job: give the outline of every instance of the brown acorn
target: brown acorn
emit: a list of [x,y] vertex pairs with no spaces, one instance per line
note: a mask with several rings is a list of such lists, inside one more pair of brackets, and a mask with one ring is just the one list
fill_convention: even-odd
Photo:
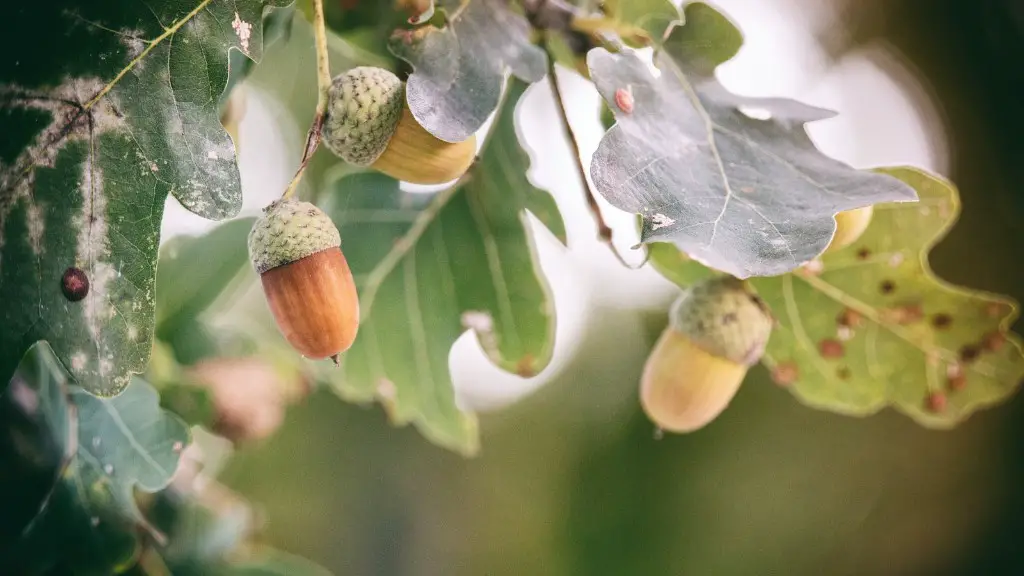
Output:
[[873,206],[868,206],[838,213],[835,217],[837,227],[834,237],[825,252],[832,252],[847,247],[859,239],[869,226],[873,215]]
[[248,242],[250,257],[254,267],[260,275],[266,299],[281,332],[293,347],[306,357],[314,359],[333,358],[337,363],[339,354],[347,350],[355,339],[359,322],[359,309],[357,293],[351,272],[340,248],[340,234],[330,218],[313,204],[292,199],[281,199],[267,206],[262,217],[256,221],[250,233]]
[[471,166],[476,154],[475,135],[461,142],[446,142],[432,135],[417,122],[407,104],[404,83],[390,71],[373,67],[356,67],[334,78],[329,94],[328,113],[323,126],[322,141],[330,150],[350,164],[371,167],[396,179],[417,184],[441,184],[458,178]]
[[731,277],[722,277],[705,281],[690,288],[675,303],[670,314],[670,322],[647,360],[641,380],[640,393],[641,404],[648,417],[662,429],[671,432],[690,432],[705,426],[721,413],[735,395],[749,368],[761,359],[774,322],[761,300],[757,298],[746,283]]

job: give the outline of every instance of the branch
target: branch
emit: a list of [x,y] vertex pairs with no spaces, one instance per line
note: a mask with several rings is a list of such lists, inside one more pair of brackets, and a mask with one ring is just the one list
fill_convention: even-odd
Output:
[[326,116],[329,97],[329,91],[332,81],[330,70],[323,4],[323,0],[313,0],[313,25],[317,58],[318,98],[313,121],[308,133],[300,164],[293,178],[283,194],[283,198],[289,198],[293,196],[301,180],[303,174],[319,145],[322,133],[322,129]]
[[599,204],[588,180],[586,170],[583,164],[580,145],[569,120],[564,97],[562,93],[556,76],[555,61],[555,56],[550,48],[547,38],[547,31],[542,45],[548,55],[548,79],[554,94],[557,108],[562,122],[563,130],[572,145],[574,159],[584,192],[588,207],[594,218],[598,229],[598,238],[609,247],[615,257],[626,267],[633,268],[622,256],[615,247],[613,241],[613,231],[604,221]]

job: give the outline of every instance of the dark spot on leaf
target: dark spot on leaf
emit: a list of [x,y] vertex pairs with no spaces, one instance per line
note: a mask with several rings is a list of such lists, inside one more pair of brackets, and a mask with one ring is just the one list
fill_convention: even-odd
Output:
[[935,328],[940,330],[948,328],[952,323],[953,319],[952,316],[946,313],[938,313],[933,316],[931,323]]
[[778,364],[771,370],[771,378],[778,386],[787,386],[797,381],[799,377],[799,371],[798,367],[794,362],[786,361]]
[[851,369],[845,366],[842,366],[837,369],[837,377],[842,380],[848,380],[851,376]]
[[723,315],[721,323],[724,325],[728,325],[733,323],[737,321],[738,317],[735,312],[731,312]]
[[866,260],[871,256],[871,252],[869,248],[864,247],[859,249],[856,253],[856,257],[861,260]]
[[977,359],[980,354],[980,350],[978,346],[974,345],[964,345],[960,350],[960,359],[965,363],[969,363]]
[[837,324],[842,327],[853,328],[860,327],[863,323],[863,316],[858,312],[849,308],[845,308],[838,316],[836,320]]
[[986,334],[982,340],[982,346],[986,351],[993,352],[997,352],[1002,349],[1006,342],[1006,335],[999,331],[994,331]]
[[834,359],[843,357],[844,353],[844,346],[839,340],[833,339],[822,339],[819,344],[819,350],[822,357],[829,359]]
[[933,392],[926,398],[926,406],[929,411],[936,413],[941,413],[945,411],[947,407],[947,396],[941,392]]
[[69,301],[76,302],[85,298],[89,290],[89,281],[85,272],[78,268],[74,267],[68,267],[62,275],[61,283],[63,293]]
[[890,280],[886,280],[880,283],[879,289],[881,293],[886,295],[891,294],[896,290],[896,286],[894,282]]

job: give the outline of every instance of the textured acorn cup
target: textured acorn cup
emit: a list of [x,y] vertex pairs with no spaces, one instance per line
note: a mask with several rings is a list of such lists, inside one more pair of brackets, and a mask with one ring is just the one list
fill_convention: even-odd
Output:
[[826,252],[832,252],[846,247],[852,244],[861,237],[868,227],[871,221],[873,213],[873,206],[868,206],[862,208],[841,212],[835,216],[837,227],[836,232]]
[[692,287],[677,300],[670,313],[670,322],[646,362],[640,385],[641,404],[648,417],[663,430],[674,432],[690,432],[702,428],[719,415],[735,395],[749,367],[761,359],[772,328],[773,320],[761,301],[744,282],[731,277],[711,279]]
[[438,184],[448,182],[462,176],[472,163],[476,152],[475,135],[462,142],[453,143],[442,141],[428,132],[416,121],[406,102],[404,83],[390,71],[372,67],[356,67],[334,78],[330,90],[327,116],[323,128],[323,143],[338,156],[353,165],[371,167],[399,180],[420,184]]
[[351,272],[340,248],[340,235],[330,218],[314,205],[291,199],[281,199],[265,208],[263,216],[256,221],[250,233],[248,242],[250,257],[254,267],[260,275],[266,298],[279,329],[291,345],[303,355],[313,359],[334,358],[348,349],[355,339],[359,322],[359,309],[357,293]]

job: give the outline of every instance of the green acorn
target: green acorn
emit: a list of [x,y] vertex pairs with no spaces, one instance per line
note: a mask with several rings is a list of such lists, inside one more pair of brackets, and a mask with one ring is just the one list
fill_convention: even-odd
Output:
[[370,167],[400,180],[421,184],[440,184],[459,178],[472,164],[476,151],[475,135],[462,142],[453,143],[442,141],[425,130],[414,118],[406,102],[404,83],[390,71],[373,67],[356,67],[334,78],[329,94],[328,112],[323,128],[323,143],[337,155],[350,164]]
[[657,343],[645,365],[640,387],[641,404],[648,417],[662,429],[673,432],[690,432],[705,426],[722,412],[735,395],[749,367],[760,360],[769,338],[774,321],[763,303],[746,283],[731,277],[721,277],[707,280],[690,288],[675,302],[670,313],[670,323]]
[[265,207],[263,216],[255,222],[248,239],[250,259],[261,279],[267,301],[279,328],[287,340],[304,356],[314,359],[333,358],[337,363],[337,356],[351,346],[356,336],[359,322],[358,296],[350,269],[340,247],[340,234],[328,216],[313,204],[292,199],[281,199]]

